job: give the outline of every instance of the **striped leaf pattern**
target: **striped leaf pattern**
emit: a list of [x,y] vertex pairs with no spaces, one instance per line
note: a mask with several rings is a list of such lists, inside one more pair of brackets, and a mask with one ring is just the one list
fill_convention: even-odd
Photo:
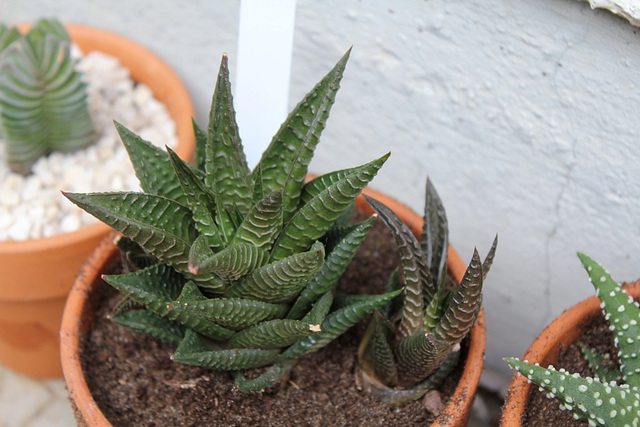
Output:
[[452,294],[452,299],[434,331],[435,336],[439,339],[454,344],[460,342],[472,327],[481,305],[482,301],[482,289],[483,283],[482,262],[476,249],[470,263],[460,284]]
[[399,337],[411,336],[422,329],[424,306],[423,288],[421,279],[423,272],[427,270],[428,266],[418,243],[408,226],[402,222],[399,217],[383,204],[369,197],[364,197],[391,231],[398,246],[404,279],[404,300],[398,332]]
[[385,294],[369,296],[356,303],[332,312],[324,320],[321,325],[321,331],[305,338],[299,340],[284,351],[278,360],[285,360],[291,358],[296,358],[310,352],[316,351],[329,343],[339,336],[365,317],[381,307],[397,296],[401,293],[398,291]]
[[291,217],[297,208],[301,190],[314,151],[319,141],[320,135],[325,126],[331,108],[334,102],[350,53],[350,49],[334,67],[302,100],[289,115],[272,140],[259,162],[259,170],[261,171],[266,192],[271,192],[281,188],[284,189],[284,202],[285,220]]
[[420,397],[435,385],[439,384],[450,371],[449,361],[457,357],[459,344],[471,329],[481,308],[483,281],[492,264],[497,246],[497,236],[483,264],[476,250],[460,284],[445,291],[446,263],[448,248],[448,223],[442,202],[429,178],[427,179],[424,221],[420,244],[415,238],[408,226],[402,222],[398,216],[383,204],[371,198],[365,198],[392,233],[397,244],[401,261],[402,276],[395,272],[389,280],[388,291],[403,286],[402,298],[391,302],[380,310],[373,319],[361,343],[359,352],[360,368],[359,378],[363,381],[364,387],[385,402],[398,406],[402,406]]
[[254,205],[238,228],[232,242],[244,242],[252,244],[259,248],[270,249],[278,234],[282,230],[283,224],[282,190],[278,190],[267,195]]
[[180,184],[180,182],[174,171],[168,153],[151,143],[145,140],[118,122],[115,122],[116,129],[127,151],[142,190],[147,193],[163,196],[185,206],[188,206],[187,200]]
[[287,317],[290,318],[298,318],[306,313],[311,305],[321,296],[331,289],[338,280],[352,260],[357,250],[366,237],[375,219],[372,217],[348,230],[347,234],[342,236],[340,243],[327,254],[325,261],[321,269],[308,286],[304,288]]
[[80,73],[74,70],[74,61],[70,55],[70,41],[60,22],[41,20],[36,22],[31,30],[24,36],[17,36],[15,31],[3,26],[1,43],[5,45],[0,54],[0,128],[6,143],[8,163],[15,173],[29,174],[33,162],[52,151],[70,152],[81,149],[93,142],[94,130],[87,104],[86,84],[82,82]]
[[121,193],[98,193],[92,194],[64,193],[71,201],[108,225],[121,232],[146,249],[160,260],[169,264],[181,272],[188,272],[188,256],[190,244],[194,240],[196,235],[195,226],[189,210],[183,206],[169,199],[159,196],[142,193]]
[[222,250],[203,260],[195,267],[200,273],[205,272],[213,273],[225,280],[232,281],[238,280],[250,272],[265,265],[268,260],[269,256],[268,252],[255,246],[245,243],[233,243]]
[[320,326],[296,320],[288,319],[276,319],[269,321],[260,323],[252,327],[247,328],[234,335],[229,341],[230,347],[245,348],[276,349],[286,347],[300,339],[320,331]]
[[[327,231],[339,216],[342,211],[348,208],[364,187],[371,181],[388,158],[388,154],[359,168],[341,180],[329,186],[299,209],[285,226],[277,240],[272,251],[272,260],[278,260],[307,248]],[[315,225],[311,228],[309,224]]]
[[309,251],[292,255],[282,260],[274,262],[253,271],[226,291],[225,296],[255,299],[273,303],[286,303],[295,298],[300,292],[317,274],[324,262],[324,249],[321,243],[316,242]]
[[150,335],[171,345],[178,346],[184,337],[186,330],[184,326],[177,322],[155,315],[151,311],[144,309],[138,309],[125,312],[117,316],[112,316],[111,320],[116,323],[142,333]]
[[205,149],[206,163],[205,161],[206,183],[227,209],[237,206],[244,214],[248,211],[251,205],[252,188],[250,175],[240,138],[232,101],[227,56],[223,55],[210,112],[208,130],[208,137],[209,143]]
[[188,330],[186,336],[173,354],[172,359],[181,363],[201,366],[218,370],[229,371],[243,370],[257,368],[271,364],[278,356],[280,350],[244,349],[211,350],[195,332]]

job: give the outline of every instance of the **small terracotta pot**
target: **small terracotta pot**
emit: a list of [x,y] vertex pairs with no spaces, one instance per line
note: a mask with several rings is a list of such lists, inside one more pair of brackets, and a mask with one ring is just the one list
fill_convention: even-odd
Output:
[[[68,298],[63,317],[61,335],[61,350],[64,376],[79,425],[96,426],[111,426],[93,399],[83,374],[79,352],[87,332],[91,329],[96,305],[95,289],[103,273],[118,260],[119,252],[113,241],[117,233],[112,233],[103,240],[85,263],[75,281]],[[476,322],[470,333],[470,341],[466,365],[456,390],[444,410],[432,425],[437,426],[464,426],[468,421],[483,367],[486,338],[484,315],[482,308]],[[382,202],[392,209],[411,229],[416,236],[421,235],[422,219],[407,207],[388,197],[372,190],[365,188],[364,193]],[[454,249],[449,246],[448,259],[449,271],[459,283],[466,270],[466,266]],[[356,208],[369,213],[374,213],[362,196],[356,200]]]
[[[14,242],[0,242],[0,363],[18,372],[35,377],[60,377],[62,373],[59,355],[59,332],[63,308],[68,292],[79,269],[90,253],[109,231],[109,227],[100,222],[73,232],[42,239]],[[128,68],[134,81],[145,83],[153,92],[155,97],[165,105],[176,126],[179,144],[176,150],[181,157],[191,159],[194,151],[194,140],[191,119],[195,114],[191,99],[185,87],[173,70],[157,56],[145,48],[116,34],[93,28],[76,25],[66,25],[71,38],[84,52],[98,50],[118,58],[123,65]],[[17,27],[23,32],[28,30],[29,24],[24,24]]]
[[[557,365],[560,352],[560,346],[567,348],[576,342],[584,332],[594,325],[601,315],[600,301],[596,296],[592,296],[565,311],[550,324],[535,340],[522,358],[530,363],[537,363],[541,366]],[[526,377],[514,373],[502,411],[501,427],[514,427],[521,426],[521,419],[525,412],[530,392],[538,385],[528,382]],[[640,281],[634,283],[623,285],[623,289],[636,300],[640,298]]]

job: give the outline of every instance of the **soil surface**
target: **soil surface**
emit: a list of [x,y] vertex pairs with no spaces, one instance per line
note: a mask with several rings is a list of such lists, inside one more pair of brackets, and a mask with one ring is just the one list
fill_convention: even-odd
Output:
[[[603,315],[599,314],[595,319],[593,325],[584,332],[578,341],[567,348],[561,348],[558,362],[553,366],[558,369],[563,368],[572,373],[576,372],[585,377],[594,377],[594,372],[589,367],[581,352],[579,343],[583,343],[589,347],[595,349],[597,353],[610,356],[610,362],[613,369],[619,370],[618,350],[615,346],[613,333],[609,329],[609,323],[605,320]],[[587,420],[577,420],[573,418],[573,412],[566,410],[561,410],[559,400],[546,397],[546,392],[540,392],[537,387],[532,387],[522,418],[522,426],[551,426],[558,427],[581,426],[588,426]]]
[[[428,411],[420,400],[399,409],[380,403],[372,396],[356,388],[357,346],[367,324],[366,319],[321,350],[302,358],[286,380],[262,393],[241,393],[235,387],[229,374],[172,362],[170,357],[174,349],[163,343],[115,324],[106,318],[119,298],[117,292],[102,282],[101,293],[109,298],[103,298],[88,341],[84,344],[83,365],[91,391],[98,405],[114,426],[254,426],[290,426],[294,425],[317,426],[352,426],[429,425],[437,416]],[[378,220],[339,283],[338,293],[383,293],[390,274],[398,264],[397,247],[385,226]],[[439,390],[442,401],[445,405],[454,390],[462,371],[462,363]],[[466,358],[464,345],[461,360]]]

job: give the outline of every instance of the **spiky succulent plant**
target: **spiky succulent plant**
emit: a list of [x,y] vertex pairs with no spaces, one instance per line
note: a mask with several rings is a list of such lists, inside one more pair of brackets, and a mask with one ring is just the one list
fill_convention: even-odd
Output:
[[402,297],[376,311],[360,345],[359,352],[360,369],[358,375],[363,386],[384,401],[400,406],[419,398],[428,391],[439,386],[456,365],[459,353],[459,344],[471,329],[481,307],[483,280],[490,268],[497,245],[497,236],[483,264],[476,249],[461,283],[447,288],[448,224],[444,207],[431,181],[427,178],[423,228],[420,243],[415,237],[407,225],[400,220],[397,215],[383,204],[371,198],[366,199],[391,231],[399,248],[402,275],[393,273],[387,289],[393,292],[403,288]]
[[[130,238],[119,242],[131,262],[142,269],[125,274],[106,276],[105,280],[133,300],[115,312],[112,320],[178,345],[173,360],[233,372],[240,390],[261,390],[277,381],[289,371],[300,356],[321,348],[368,314],[397,295],[399,291],[367,297],[332,310],[334,286],[372,225],[374,217],[355,225],[347,224],[353,201],[386,161],[388,154],[362,166],[328,173],[305,183],[308,166],[335,99],[348,58],[349,51],[291,112],[253,171],[249,171],[236,124],[226,55],[222,60],[206,132],[194,122],[196,141],[195,167],[182,160],[169,149],[166,153],[117,124],[144,193],[65,194],[71,201]],[[247,380],[242,371],[271,366],[257,378]]]
[[587,272],[600,300],[603,313],[614,335],[615,344],[619,351],[620,371],[606,369],[608,363],[603,363],[605,356],[583,346],[584,357],[595,372],[595,377],[582,377],[576,373],[570,373],[563,369],[555,369],[552,365],[546,368],[513,358],[505,359],[511,367],[537,385],[551,398],[557,398],[561,403],[560,408],[571,410],[576,418],[582,418],[588,420],[589,425],[626,426],[637,426],[640,422],[640,359],[637,355],[640,351],[640,307],[611,277],[607,271],[587,255],[577,253]]
[[70,39],[63,25],[57,19],[42,19],[37,21],[24,36],[17,29],[0,24],[0,136],[4,139],[8,163],[13,172],[27,175],[36,159],[53,151],[71,152],[85,147],[92,142],[94,130],[87,103],[86,84],[81,81],[81,74],[73,69],[75,62],[70,53]]

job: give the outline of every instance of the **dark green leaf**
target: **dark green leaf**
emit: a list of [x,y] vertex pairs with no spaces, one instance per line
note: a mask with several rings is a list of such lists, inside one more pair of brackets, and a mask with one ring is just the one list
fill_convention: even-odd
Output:
[[246,242],[266,250],[270,249],[279,232],[283,229],[282,189],[269,194],[256,203],[241,223],[232,241],[235,242]]
[[276,134],[260,160],[259,167],[262,173],[264,189],[267,193],[284,188],[284,201],[285,221],[289,218],[297,207],[300,194],[310,161],[335,99],[350,52],[350,49],[336,65],[303,99],[289,115]]
[[254,326],[243,330],[235,334],[229,341],[230,347],[247,348],[276,349],[288,346],[301,338],[317,333],[320,329],[320,324],[314,325],[301,321],[289,319],[276,319],[260,323]]
[[126,312],[111,318],[116,323],[128,327],[139,332],[147,334],[170,344],[174,346],[178,346],[184,337],[186,330],[184,326],[176,322],[158,316],[147,310],[141,309]]

